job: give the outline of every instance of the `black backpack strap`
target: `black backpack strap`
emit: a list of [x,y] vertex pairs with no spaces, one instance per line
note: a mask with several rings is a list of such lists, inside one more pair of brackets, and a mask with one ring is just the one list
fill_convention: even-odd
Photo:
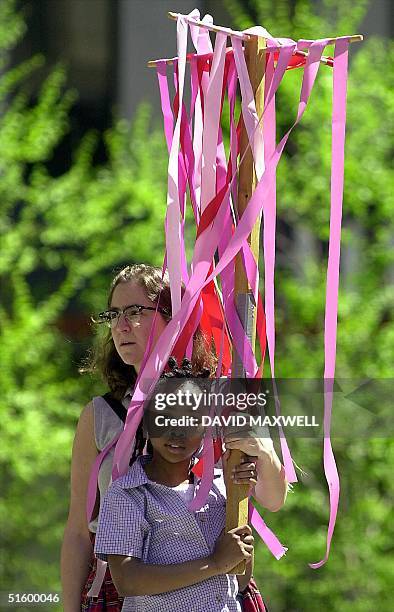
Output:
[[110,392],[109,392],[102,396],[103,398],[109,405],[118,417],[124,422],[125,422],[127,414],[127,410],[126,409],[121,402],[114,397],[113,396]]

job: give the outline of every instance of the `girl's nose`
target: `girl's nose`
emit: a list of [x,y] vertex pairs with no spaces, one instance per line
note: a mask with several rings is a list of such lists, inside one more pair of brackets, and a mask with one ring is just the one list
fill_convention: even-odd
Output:
[[170,428],[168,432],[168,438],[173,440],[177,439],[178,440],[183,440],[186,438],[186,434],[185,430],[179,427],[173,427],[175,428]]

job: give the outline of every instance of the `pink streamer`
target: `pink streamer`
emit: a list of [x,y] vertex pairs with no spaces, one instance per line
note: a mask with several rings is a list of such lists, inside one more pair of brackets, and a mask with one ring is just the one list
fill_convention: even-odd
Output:
[[171,281],[171,293],[172,309],[173,313],[179,309],[181,300],[181,280],[182,276],[181,263],[181,239],[180,206],[178,188],[178,158],[180,139],[183,95],[186,61],[187,31],[188,27],[184,16],[178,16],[177,25],[178,55],[179,85],[179,107],[169,156],[168,173],[168,190],[167,201],[166,244],[168,271]]
[[[142,378],[151,380],[153,385],[170,354],[173,346],[185,326],[204,287],[221,273],[225,309],[231,320],[231,281],[234,256],[241,250],[252,286],[257,286],[256,271],[245,242],[258,215],[263,210],[267,231],[265,235],[267,336],[272,375],[274,376],[274,362],[275,342],[274,319],[275,207],[275,175],[278,162],[291,131],[301,119],[314,84],[322,51],[327,41],[299,41],[299,48],[311,48],[306,63],[296,121],[276,147],[274,131],[266,145],[266,167],[260,166],[260,179],[246,210],[232,235],[228,198],[235,179],[231,181],[213,223],[197,238],[193,258],[192,273],[188,281],[184,296],[156,346],[155,354],[147,356]],[[192,78],[194,82],[195,127],[193,140],[194,172],[190,173],[193,158],[190,154],[192,113],[185,129],[190,130],[190,140],[186,137],[183,158],[189,185],[194,187],[197,210],[201,163],[200,146],[202,135],[202,126],[198,114],[205,93],[205,105],[204,130],[210,122],[215,138],[205,139],[204,144],[204,189],[203,208],[207,205],[222,181],[223,153],[220,129],[216,127],[217,110],[215,106],[215,121],[208,116],[208,100],[214,91],[220,98],[225,42],[217,36],[217,52],[210,76],[204,73],[202,81],[203,91],[198,87],[197,66],[192,64]],[[335,180],[334,169],[338,171],[338,164],[333,161],[331,234],[327,284],[325,341],[326,364],[325,373],[335,370],[335,336],[332,341],[333,316],[336,330],[336,314],[331,303],[337,299],[336,258],[339,262],[340,217],[339,222],[339,238],[335,233],[338,226],[338,194],[344,179]],[[326,558],[334,528],[339,489],[335,476],[337,472],[329,438],[329,425],[333,390],[327,385],[325,396],[325,423],[324,460],[326,475],[329,484],[331,505]],[[149,390],[139,380],[130,407],[126,425],[117,445],[115,468],[119,475],[127,468],[125,458],[142,413],[142,404]],[[250,93],[244,70],[244,56],[238,39],[233,39],[234,55],[243,89],[243,113],[250,143],[255,157],[261,147],[260,129],[254,107],[247,103]],[[266,95],[266,124],[274,130],[274,96],[295,47],[294,41],[284,41],[284,46],[280,48],[278,61]],[[177,181],[179,140],[183,110],[183,85],[180,84],[178,116],[171,142],[170,155],[176,149],[176,171],[174,161],[171,177]],[[175,190],[169,182],[169,213],[169,235],[179,233],[179,201],[176,202]],[[255,519],[269,543],[270,550],[279,558],[285,549],[268,535],[266,525]],[[296,477],[288,447],[281,445],[288,481],[294,482]],[[207,475],[200,487],[199,504],[211,477],[211,450],[207,439],[206,454]],[[178,45],[183,54],[187,34],[180,19],[178,23]],[[231,321],[235,342],[245,344],[245,332]],[[171,288],[177,287],[179,272],[172,261]],[[220,259],[213,271],[209,272],[214,253],[220,243]],[[341,128],[335,136],[333,120],[333,156],[340,141]],[[248,367],[255,357],[242,347]],[[207,52],[209,35],[205,32],[201,37]],[[342,56],[338,49],[336,56],[337,66],[343,68],[341,61]],[[212,158],[219,168],[216,179]],[[223,227],[228,228],[225,240],[223,236]],[[334,91],[334,110],[338,96]],[[194,41],[198,49],[200,36]],[[339,82],[334,73],[334,85]],[[169,127],[170,117],[165,115]],[[342,40],[347,49],[347,39]],[[317,567],[326,561],[322,562],[312,565]],[[166,135],[171,133],[167,126]],[[206,175],[209,181],[205,186]]]
[[331,180],[331,203],[329,249],[327,275],[324,342],[325,348],[324,393],[324,452],[323,457],[325,474],[329,489],[330,503],[330,512],[326,548],[326,552],[323,559],[317,563],[309,564],[313,569],[319,568],[327,561],[328,557],[338,509],[340,488],[339,477],[330,439],[330,432],[333,396],[333,385],[335,373],[337,325],[341,228],[344,175],[344,156],[346,113],[346,99],[349,38],[343,37],[336,41],[335,49],[333,75],[332,153]]

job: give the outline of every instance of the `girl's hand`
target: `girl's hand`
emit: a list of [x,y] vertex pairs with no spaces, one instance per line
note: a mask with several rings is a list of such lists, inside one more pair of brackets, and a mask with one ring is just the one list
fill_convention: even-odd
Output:
[[239,562],[245,559],[249,561],[252,557],[254,546],[254,540],[251,528],[248,524],[233,529],[221,535],[216,543],[214,551],[211,558],[213,562],[216,566],[219,574],[229,573]]

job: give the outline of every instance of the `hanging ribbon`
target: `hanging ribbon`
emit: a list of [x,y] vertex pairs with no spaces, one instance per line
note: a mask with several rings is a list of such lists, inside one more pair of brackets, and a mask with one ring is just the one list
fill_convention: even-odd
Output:
[[[191,59],[192,96],[189,119],[183,101],[183,89],[186,54],[187,20],[178,20],[179,78],[175,128],[170,112],[164,112],[165,132],[170,152],[167,250],[172,294],[175,298],[173,316],[156,345],[154,354],[147,355],[141,378],[138,382],[129,409],[124,432],[120,436],[115,452],[114,473],[120,475],[128,468],[126,459],[143,410],[142,405],[149,390],[143,380],[149,380],[154,385],[176,342],[182,351],[199,321],[208,321],[201,303],[202,296],[217,296],[212,284],[221,274],[223,297],[223,306],[235,346],[239,347],[249,374],[261,375],[262,366],[257,367],[253,353],[247,346],[245,333],[231,313],[234,256],[242,253],[249,281],[258,304],[258,334],[264,334],[265,324],[272,377],[275,373],[274,268],[275,260],[275,185],[276,167],[291,132],[301,119],[313,88],[326,40],[312,41],[299,41],[297,49],[308,48],[296,121],[276,146],[274,124],[275,94],[286,70],[291,64],[296,45],[294,41],[282,39],[280,49],[274,39],[270,40],[272,54],[268,61],[264,112],[268,138],[264,145],[261,138],[260,123],[250,97],[250,87],[241,43],[238,37],[232,39],[233,53],[226,56],[225,34],[217,35],[214,55],[209,59]],[[245,211],[234,228],[230,216],[231,194],[235,181],[234,173],[236,153],[228,159],[228,172],[224,175],[223,145],[219,124],[226,78],[230,79],[231,61],[235,61],[242,92],[242,111],[250,145],[258,171],[258,183]],[[185,169],[198,228],[190,273],[182,300],[180,298],[181,258],[176,262],[174,253],[180,253],[180,235],[182,204],[179,200],[179,168]],[[335,337],[333,349],[331,334],[334,314],[336,334],[336,316],[332,304],[335,294],[335,274],[339,243],[335,232],[338,227],[338,180],[332,179],[332,200],[330,246],[327,282],[325,343],[326,373],[335,371]],[[314,567],[325,563],[334,527],[339,489],[329,436],[329,423],[333,389],[326,385],[324,457],[326,476],[329,484],[331,504],[326,558]],[[265,315],[257,288],[258,271],[246,239],[261,211],[264,217],[265,295]],[[202,459],[206,461],[195,505],[200,504],[210,482],[215,455],[212,439],[208,436]],[[280,437],[287,479],[294,483],[296,477],[288,446]],[[196,47],[211,52],[209,36],[191,26]],[[273,554],[281,556],[285,549],[267,536],[266,526],[254,519],[270,544]],[[160,91],[165,105],[169,103],[164,84],[164,68],[158,69]],[[339,82],[335,72],[335,61],[340,67],[343,53],[337,44],[334,62],[334,84]],[[218,350],[223,351],[224,323],[217,337]],[[341,142],[338,130],[334,133],[333,119],[333,153]],[[236,152],[234,123],[231,127],[230,150]],[[217,249],[220,254],[216,264],[212,264]],[[265,161],[261,162],[262,145],[265,150]],[[334,92],[334,110],[339,95]],[[333,163],[332,176],[337,165]],[[194,110],[194,132],[192,127]]]
[[326,291],[324,344],[325,359],[324,380],[324,443],[323,454],[324,470],[329,489],[330,503],[330,512],[325,555],[321,562],[310,564],[313,569],[321,567],[327,561],[328,557],[338,509],[340,488],[339,477],[330,439],[330,434],[333,394],[333,386],[335,374],[337,326],[341,229],[344,176],[344,158],[346,111],[346,102],[349,38],[343,37],[336,41],[334,58],[333,79],[332,145],[331,189],[330,227]]

